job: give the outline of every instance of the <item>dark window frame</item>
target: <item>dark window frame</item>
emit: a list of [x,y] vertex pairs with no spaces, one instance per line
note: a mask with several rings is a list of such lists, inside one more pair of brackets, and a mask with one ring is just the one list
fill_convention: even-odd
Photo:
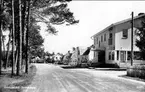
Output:
[[100,40],[99,42],[99,48],[100,46]]
[[98,36],[96,39],[98,45]]
[[127,39],[128,37],[128,30],[127,29],[123,29],[122,32],[122,39]]
[[112,45],[113,43],[113,33],[109,33],[108,45]]
[[113,51],[111,54],[111,59],[114,60],[115,60],[115,53]]
[[103,42],[103,35],[101,35],[101,42]]
[[106,34],[104,34],[104,41],[106,41]]
[[109,33],[109,39],[112,39],[113,37],[113,33]]
[[108,60],[111,60],[111,52],[109,52],[108,56]]
[[119,51],[117,51],[117,60],[119,60]]

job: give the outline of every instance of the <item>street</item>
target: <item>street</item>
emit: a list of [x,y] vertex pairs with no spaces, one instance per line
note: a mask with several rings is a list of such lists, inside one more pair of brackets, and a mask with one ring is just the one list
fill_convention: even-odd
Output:
[[37,69],[36,75],[35,76],[32,82],[33,83],[23,90],[25,92],[145,92],[145,83],[133,81],[123,78],[117,77],[117,75],[121,74],[125,74],[125,71],[102,71],[90,69],[81,68],[79,69],[64,69],[59,66],[60,65],[44,64],[35,64]]

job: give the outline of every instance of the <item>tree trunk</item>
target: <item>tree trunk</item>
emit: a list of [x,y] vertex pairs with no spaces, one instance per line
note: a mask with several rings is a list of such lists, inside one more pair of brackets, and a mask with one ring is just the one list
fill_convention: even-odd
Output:
[[[26,66],[26,62],[25,64],[26,60],[25,62],[26,54],[25,55],[26,48],[26,28],[27,22],[26,24],[26,19],[27,11],[26,13],[27,4],[26,6],[27,2],[26,4],[27,1],[23,1],[22,14],[22,64],[23,66],[25,65]],[[23,69],[24,68],[26,67],[23,67]]]
[[[2,43],[2,48],[3,46],[2,51],[2,55],[3,59],[2,57],[3,61],[3,65],[2,66],[4,65],[5,70],[6,69],[5,65],[6,67],[6,55],[5,42],[4,43],[5,39],[5,35],[4,37],[3,32],[2,32],[1,32],[2,38],[1,37]],[[3,31],[2,28],[0,29]],[[2,24],[1,27],[3,26]]]
[[[2,28],[2,21],[0,19],[0,74],[1,76],[2,63],[2,38],[1,40],[2,36],[2,31],[1,26]],[[2,0],[0,0],[0,13],[2,11],[1,9],[2,7],[2,3],[3,5]]]
[[11,74],[14,75],[15,68],[14,65],[15,67],[14,61],[15,63],[15,23],[14,19],[15,21],[14,16],[14,0],[11,0],[12,6],[12,56],[13,54],[12,59],[12,70]]
[[[1,74],[2,62],[2,56],[1,58],[2,54],[2,47],[1,42],[2,44],[1,39],[2,35],[1,32],[2,34],[1,25],[1,19],[0,21],[0,76]],[[0,7],[1,7],[1,6],[0,5]]]
[[22,56],[22,12],[21,5],[22,7],[21,2],[21,0],[19,0],[19,52],[18,50],[19,54],[19,59],[17,63],[17,75],[20,75],[21,74],[21,70]]
[[16,53],[16,62],[17,72],[16,70],[17,77],[20,73],[20,66],[19,53],[19,45]]
[[26,53],[26,59],[25,57],[26,61],[25,59],[26,62],[25,73],[28,73],[28,64],[29,66],[28,62],[29,64],[28,59],[28,33],[29,29],[30,17],[30,1],[26,2],[28,3],[27,6],[28,4],[27,13],[28,11],[27,20],[27,24],[26,37],[26,50],[25,55]]
[[7,46],[8,44],[7,48],[6,59],[6,63],[5,67],[6,69],[9,65],[9,60],[10,50],[9,52],[11,41],[11,31],[12,31],[10,27],[10,29],[9,40]]
[[18,48],[16,48],[15,54],[15,58],[14,67],[14,71],[16,68],[16,75],[18,71],[17,67],[18,57],[19,57],[18,54]]

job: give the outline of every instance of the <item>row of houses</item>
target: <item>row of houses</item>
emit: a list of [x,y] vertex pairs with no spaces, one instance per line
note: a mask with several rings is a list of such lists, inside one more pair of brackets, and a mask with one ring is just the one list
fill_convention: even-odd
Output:
[[[91,37],[93,40],[94,41],[93,46],[88,47],[91,48],[91,51],[89,51],[89,55],[87,56],[89,59],[88,61],[92,63],[96,63],[111,64],[115,64],[119,66],[120,67],[126,67],[131,64],[131,28],[132,20],[131,18],[124,20],[112,24],[108,26],[102,30],[95,34]],[[139,49],[136,45],[136,39],[139,39],[136,34],[142,26],[142,23],[145,19],[145,14],[138,14],[140,15],[134,17],[133,34],[133,44],[134,58],[133,63],[138,64],[144,63],[141,59],[140,55],[138,54],[140,53]],[[75,59],[78,58],[78,49],[80,53],[80,55],[88,48],[83,49],[82,47],[78,47],[71,53],[74,60],[72,58],[73,63],[76,63],[76,61],[80,61]],[[66,60],[64,60],[64,63],[68,63],[67,57],[71,54],[70,53],[69,51],[64,57],[64,59],[66,55]],[[58,59],[58,57],[55,58]]]
[[69,52],[65,54],[67,55],[64,55],[63,62],[72,66],[81,66],[83,64],[87,64],[87,61],[89,61],[89,54],[92,46],[88,47],[84,47],[80,46],[75,48],[74,46],[72,52],[68,51]]
[[[130,61],[131,57],[131,21],[132,19],[130,18],[125,20],[124,20],[114,23],[97,33],[91,37],[93,39],[94,43],[94,50],[93,48],[94,53],[93,60],[94,62],[98,62],[112,64],[116,64],[120,66],[121,67],[126,67],[129,63],[130,65],[131,59]],[[140,14],[142,15],[135,16],[134,19],[133,36],[133,43],[134,59],[134,63],[143,63],[139,55],[139,48],[135,45],[136,43],[136,39],[138,39],[138,37],[136,35],[137,32],[140,27],[142,26],[141,22],[145,19],[145,14]]]

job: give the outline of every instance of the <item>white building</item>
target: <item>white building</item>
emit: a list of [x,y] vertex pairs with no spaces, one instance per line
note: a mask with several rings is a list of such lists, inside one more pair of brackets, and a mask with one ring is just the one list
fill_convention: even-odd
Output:
[[[113,64],[116,64],[121,67],[126,67],[127,64],[130,64],[131,48],[131,18],[112,24],[99,32],[96,34],[92,36],[92,37],[94,41],[94,47],[95,45],[94,54],[94,61],[97,62]],[[141,27],[141,23],[145,18],[145,14],[144,14],[142,15],[141,15],[134,17],[134,28],[133,37],[134,43],[133,48],[135,56],[134,61],[134,63],[142,63],[142,61],[137,59],[140,59],[136,57],[139,52],[139,48],[135,46],[137,37],[136,35],[136,31],[137,33],[139,27]]]

